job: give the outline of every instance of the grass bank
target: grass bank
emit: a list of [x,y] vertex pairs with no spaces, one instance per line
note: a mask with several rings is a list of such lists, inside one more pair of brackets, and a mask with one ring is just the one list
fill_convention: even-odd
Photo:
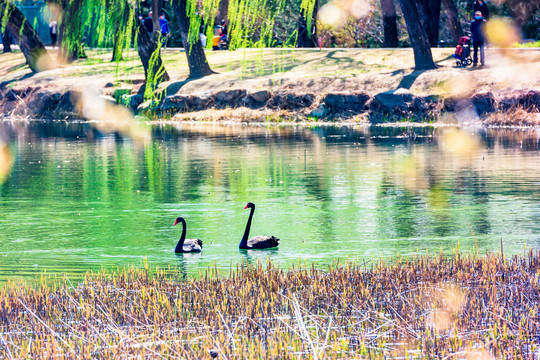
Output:
[[[432,49],[434,58],[439,68],[431,71],[415,72],[412,49],[324,49],[320,50],[298,49],[249,49],[233,51],[207,51],[208,61],[217,74],[196,80],[187,80],[188,70],[185,54],[178,50],[163,50],[164,64],[172,80],[161,85],[168,95],[235,88],[251,90],[289,90],[297,93],[343,91],[362,91],[373,94],[400,88],[406,88],[419,95],[440,95],[478,90],[513,88],[538,88],[540,81],[540,49],[487,49],[487,67],[474,70],[470,67],[464,70],[456,68],[452,55],[455,50],[450,48],[440,49]],[[125,53],[125,61],[118,63],[110,62],[111,54],[105,50],[87,50],[88,58],[78,60],[71,64],[61,66],[57,69],[32,75],[21,53],[0,54],[0,81],[5,86],[42,86],[56,88],[91,86],[102,88],[111,81],[117,86],[137,87],[145,80],[141,63],[134,51]]]
[[[164,64],[172,80],[159,85],[159,98],[179,96],[167,105],[168,113],[177,120],[200,120],[221,121],[233,119],[244,121],[254,118],[261,120],[289,118],[304,120],[309,117],[316,119],[337,115],[355,121],[363,121],[374,113],[380,115],[378,121],[386,121],[385,117],[435,119],[448,107],[441,99],[453,99],[452,112],[457,101],[471,99],[477,94],[486,92],[473,104],[480,116],[486,109],[496,113],[500,102],[504,111],[521,102],[530,105],[530,100],[515,100],[530,90],[540,91],[540,49],[487,49],[487,67],[462,69],[456,68],[452,56],[454,49],[432,49],[438,68],[430,71],[415,71],[412,49],[244,49],[231,52],[227,51],[207,52],[209,64],[218,73],[201,79],[189,79],[184,51],[169,49],[163,51]],[[125,53],[125,61],[115,63],[110,61],[110,50],[88,50],[88,57],[46,72],[32,74],[24,62],[24,57],[18,52],[0,55],[0,96],[14,103],[0,108],[4,114],[22,117],[35,115],[14,108],[23,107],[42,97],[44,91],[61,94],[71,90],[83,91],[93,89],[104,95],[112,95],[116,92],[137,94],[145,80],[142,66],[134,50]],[[221,98],[228,99],[218,104],[207,99],[222,91],[241,91],[240,95],[226,94]],[[384,99],[378,98],[377,104],[368,104],[376,95],[399,90],[400,96]],[[525,117],[528,123],[539,124],[538,112],[526,108]],[[356,98],[343,98],[326,101],[326,94],[361,94]],[[135,110],[144,99],[140,96],[130,103]],[[288,94],[306,96],[298,98],[287,98]],[[538,101],[534,99],[533,105],[539,109]],[[14,94],[7,94],[8,89],[14,89]],[[25,100],[26,94],[35,94]],[[504,123],[503,119],[491,123]]]
[[75,286],[66,279],[59,286],[43,280],[38,287],[14,282],[0,290],[0,352],[3,358],[212,358],[274,359],[391,358],[529,359],[538,355],[538,303],[540,295],[540,253],[531,251],[520,257],[506,258],[500,254],[466,255],[456,253],[449,258],[437,255],[394,259],[390,262],[374,261],[337,264],[326,271],[305,267],[288,270],[279,269],[271,264],[240,267],[223,277],[211,270],[196,279],[179,280],[173,272],[152,271],[146,268],[88,274],[84,282]]

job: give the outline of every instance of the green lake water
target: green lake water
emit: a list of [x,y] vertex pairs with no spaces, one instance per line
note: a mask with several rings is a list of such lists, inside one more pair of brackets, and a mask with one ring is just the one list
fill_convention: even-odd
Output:
[[[499,251],[502,238],[505,253],[522,253],[524,248],[540,248],[540,134],[536,132],[483,130],[465,132],[478,144],[470,151],[448,147],[442,129],[316,127],[312,128],[202,125],[154,125],[151,130],[151,139],[144,143],[135,143],[120,136],[100,133],[89,123],[20,123],[2,122],[0,126],[1,139],[9,143],[14,159],[10,177],[0,187],[0,281],[15,277],[33,278],[43,272],[77,279],[88,270],[138,265],[146,259],[151,267],[178,268],[183,274],[194,275],[214,265],[225,271],[243,261],[252,262],[269,258],[284,266],[305,262],[322,267],[340,260],[443,251],[450,254],[458,245],[463,250],[471,250],[477,242],[481,252]],[[282,240],[279,249],[268,251],[240,251],[238,247],[249,213],[244,207],[249,200],[257,204],[251,235],[276,235]],[[202,254],[175,255],[173,251],[182,229],[172,226],[177,216],[184,216],[188,224],[188,239],[197,237],[205,241]]]

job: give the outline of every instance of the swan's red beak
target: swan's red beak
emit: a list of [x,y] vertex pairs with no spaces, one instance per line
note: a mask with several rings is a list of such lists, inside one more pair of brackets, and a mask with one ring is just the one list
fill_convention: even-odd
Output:
[[178,220],[176,220],[173,226],[177,225],[178,224]]
[[248,208],[248,205],[247,205],[243,208],[246,209]]

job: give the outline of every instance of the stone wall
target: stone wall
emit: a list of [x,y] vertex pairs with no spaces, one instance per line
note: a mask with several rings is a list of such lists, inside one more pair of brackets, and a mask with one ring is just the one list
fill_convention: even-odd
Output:
[[[464,99],[447,99],[434,96],[418,96],[405,89],[381,93],[374,96],[361,92],[347,92],[323,94],[300,94],[285,92],[274,92],[263,90],[250,92],[244,89],[233,89],[214,92],[206,92],[198,94],[178,94],[164,97],[161,101],[151,100],[144,102],[142,95],[130,95],[121,90],[118,96],[106,98],[123,104],[137,113],[160,117],[181,113],[211,109],[238,108],[255,109],[286,110],[291,116],[316,118],[322,121],[331,120],[349,119],[359,115],[364,115],[372,122],[396,121],[406,119],[410,121],[425,121],[437,119],[443,112],[458,112],[468,108],[475,111],[479,118],[495,113],[517,109],[531,113],[538,113],[540,108],[540,91],[528,90],[477,93],[470,98]],[[0,91],[0,116],[5,117],[51,119],[71,119],[80,118],[76,105],[80,95],[77,91],[53,92],[37,87],[36,88],[10,89]]]

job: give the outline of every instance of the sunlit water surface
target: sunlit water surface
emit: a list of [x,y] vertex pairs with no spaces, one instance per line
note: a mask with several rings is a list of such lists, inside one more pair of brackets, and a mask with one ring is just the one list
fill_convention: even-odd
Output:
[[[195,275],[214,265],[225,271],[245,261],[252,262],[269,258],[283,266],[306,262],[323,268],[337,260],[356,259],[441,251],[451,253],[453,248],[470,250],[478,244],[480,252],[500,250],[502,238],[505,253],[522,253],[524,248],[540,248],[540,137],[534,132],[482,130],[473,132],[480,144],[471,150],[444,146],[443,129],[367,128],[324,127],[320,128],[262,127],[203,125],[158,125],[153,127],[151,141],[136,144],[118,136],[101,134],[88,123],[16,123],[0,122],[0,134],[10,145],[14,158],[11,175],[0,188],[0,281],[15,277],[35,278],[41,272],[78,279],[88,270],[139,265],[146,259],[151,267],[178,269],[182,274]],[[251,235],[276,235],[282,240],[279,249],[270,251],[242,251],[237,248],[249,214],[243,207],[249,200],[257,204]],[[175,255],[173,250],[182,229],[172,226],[177,216],[184,216],[188,223],[188,239],[197,237],[205,241],[203,254]]]

